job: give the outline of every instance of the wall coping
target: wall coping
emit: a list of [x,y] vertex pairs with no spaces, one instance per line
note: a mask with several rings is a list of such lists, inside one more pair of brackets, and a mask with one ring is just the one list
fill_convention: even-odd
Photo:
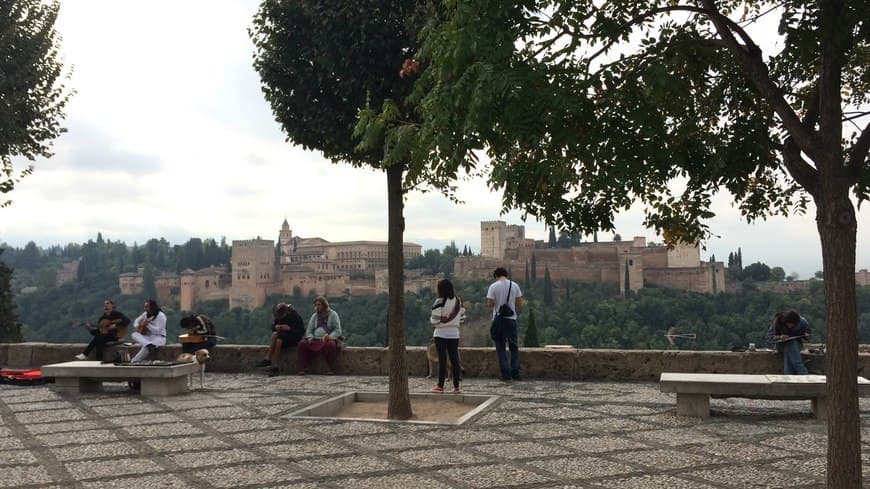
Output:
[[[782,374],[782,356],[775,353],[762,351],[748,352],[676,350],[557,349],[538,348],[520,348],[521,373],[522,377],[542,379],[580,380],[657,381],[662,372],[759,374]],[[74,355],[81,352],[85,344],[27,343],[0,343],[0,366],[8,368],[27,368],[73,360]],[[388,351],[386,347],[345,347],[339,356],[337,373],[347,375],[368,375],[385,376],[389,373]],[[267,346],[221,344],[216,347],[208,371],[233,373],[256,372],[254,365],[266,356]],[[499,371],[494,348],[468,347],[459,349],[467,377],[498,377]],[[407,350],[407,363],[410,376],[425,376],[427,372],[426,346],[409,346]],[[285,350],[281,364],[281,373],[295,374],[295,350]],[[870,354],[860,353],[858,357],[858,376],[870,377]],[[161,347],[159,355],[161,359],[173,359],[182,351],[179,343]],[[824,356],[804,354],[813,369],[824,370]],[[315,374],[323,369],[323,365],[316,364],[313,370]],[[138,347],[125,347],[133,354]]]

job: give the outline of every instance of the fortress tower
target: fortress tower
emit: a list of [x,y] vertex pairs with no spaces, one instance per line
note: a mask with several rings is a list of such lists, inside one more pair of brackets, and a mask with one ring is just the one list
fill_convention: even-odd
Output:
[[503,221],[482,221],[480,225],[481,227],[481,256],[488,258],[496,258],[500,259],[504,258],[504,254],[507,244],[507,224]]
[[232,245],[232,284],[230,292],[230,309],[237,307],[249,310],[262,306],[265,302],[267,290],[276,280],[276,264],[274,248],[274,242],[270,240],[256,239],[252,240],[233,240]]
[[279,232],[279,243],[280,251],[281,255],[288,255],[292,252],[295,251],[293,246],[294,240],[292,231],[289,226],[288,222],[285,217],[285,219],[282,224],[281,228]]

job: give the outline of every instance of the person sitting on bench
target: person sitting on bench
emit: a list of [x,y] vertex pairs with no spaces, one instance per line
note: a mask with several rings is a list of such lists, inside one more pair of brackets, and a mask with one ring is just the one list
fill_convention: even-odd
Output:
[[774,343],[778,352],[783,353],[784,363],[784,375],[808,375],[808,370],[803,361],[800,353],[803,346],[803,340],[810,336],[811,330],[807,320],[793,310],[784,312],[777,312],[774,316],[766,336],[767,343]]
[[102,361],[104,348],[107,343],[119,341],[119,330],[127,331],[125,330],[130,323],[130,319],[120,312],[114,309],[114,302],[108,299],[104,301],[103,315],[97,320],[98,327],[92,327],[88,324],[88,331],[93,337],[83,352],[74,357],[79,360],[86,360],[91,351],[95,351],[97,361]]
[[156,301],[152,299],[147,299],[144,304],[144,312],[133,321],[135,331],[132,335],[133,342],[142,346],[140,350],[133,358],[131,362],[136,362],[146,360],[155,352],[159,346],[165,345],[166,341],[166,329],[167,319],[164,313],[160,309]]

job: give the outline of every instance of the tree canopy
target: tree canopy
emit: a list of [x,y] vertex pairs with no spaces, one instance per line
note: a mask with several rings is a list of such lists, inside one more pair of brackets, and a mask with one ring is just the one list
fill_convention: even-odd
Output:
[[[0,5],[0,193],[6,194],[12,191],[19,180],[33,171],[32,164],[16,171],[13,165],[13,158],[20,157],[32,161],[39,157],[50,157],[52,141],[65,130],[59,125],[64,116],[64,108],[71,94],[60,81],[63,77],[63,67],[59,54],[60,38],[54,27],[59,8],[59,1],[46,2],[41,0],[1,0]],[[0,201],[0,206],[8,206],[11,200]]]
[[[406,98],[413,80],[400,74],[404,60],[409,58],[417,47],[417,34],[423,23],[425,2],[410,0],[365,0],[358,2],[335,0],[304,2],[262,0],[250,31],[255,47],[254,66],[261,78],[263,91],[289,141],[319,151],[335,162],[346,162],[356,166],[369,165],[386,171],[388,186],[388,238],[390,362],[390,399],[387,416],[394,419],[406,419],[411,417],[405,361],[403,272],[404,260],[402,247],[404,226],[403,209],[406,186],[407,158],[386,148],[395,148],[398,140],[384,132],[385,127],[369,109],[371,124],[357,124],[361,109],[388,106],[387,119],[413,120],[396,102]],[[421,172],[409,171],[414,179],[420,179]]]
[[[857,350],[854,271],[856,223],[853,199],[862,202],[869,194],[870,30],[865,0],[773,1],[651,0],[642,2],[569,0],[455,0],[426,30],[417,58],[424,68],[412,98],[423,118],[421,156],[439,165],[478,164],[478,151],[484,150],[491,161],[490,186],[504,192],[504,209],[516,207],[561,227],[586,233],[613,228],[614,215],[641,200],[646,210],[645,224],[661,231],[666,242],[693,241],[710,233],[705,220],[713,216],[712,199],[721,190],[727,191],[747,220],[804,211],[813,200],[822,247],[829,333],[828,392],[833,414],[829,424],[828,481],[829,487],[861,487],[857,400],[855,383]],[[766,39],[775,30],[777,39]]]

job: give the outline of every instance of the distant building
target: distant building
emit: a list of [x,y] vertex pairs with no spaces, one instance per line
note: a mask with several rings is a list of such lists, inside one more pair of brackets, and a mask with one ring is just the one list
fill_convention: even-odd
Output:
[[481,226],[481,256],[456,257],[453,277],[458,280],[491,279],[493,269],[500,266],[511,270],[515,278],[522,277],[534,258],[536,278],[542,278],[547,268],[553,281],[565,279],[619,284],[620,290],[636,291],[647,284],[706,293],[725,292],[725,274],[722,262],[710,263],[700,261],[700,249],[698,245],[679,244],[671,248],[664,246],[647,246],[645,237],[636,237],[631,241],[583,243],[569,248],[548,248],[546,242],[525,238],[524,226],[508,225],[503,221],[482,221]]
[[[248,310],[263,306],[267,296],[276,294],[291,295],[297,291],[302,294],[321,294],[329,297],[370,295],[387,292],[386,281],[378,282],[376,276],[386,276],[387,260],[387,243],[379,241],[330,242],[318,237],[306,238],[294,236],[285,218],[279,233],[278,257],[274,241],[259,239],[232,241],[231,271],[228,267],[212,267],[198,271],[186,270],[179,274],[160,274],[154,279],[159,302],[178,302],[182,311],[193,310],[198,302],[209,300],[227,300],[231,309],[237,307]],[[144,291],[142,269],[134,273],[124,273],[118,277],[122,295],[140,294]],[[431,278],[417,277],[413,271],[406,271],[406,276],[413,277],[406,286],[418,290],[433,283]],[[404,243],[404,252],[406,260],[421,256],[422,246],[413,243]]]
[[77,258],[76,260],[63,264],[56,274],[56,286],[60,286],[74,282],[77,278],[78,270],[81,258]]

